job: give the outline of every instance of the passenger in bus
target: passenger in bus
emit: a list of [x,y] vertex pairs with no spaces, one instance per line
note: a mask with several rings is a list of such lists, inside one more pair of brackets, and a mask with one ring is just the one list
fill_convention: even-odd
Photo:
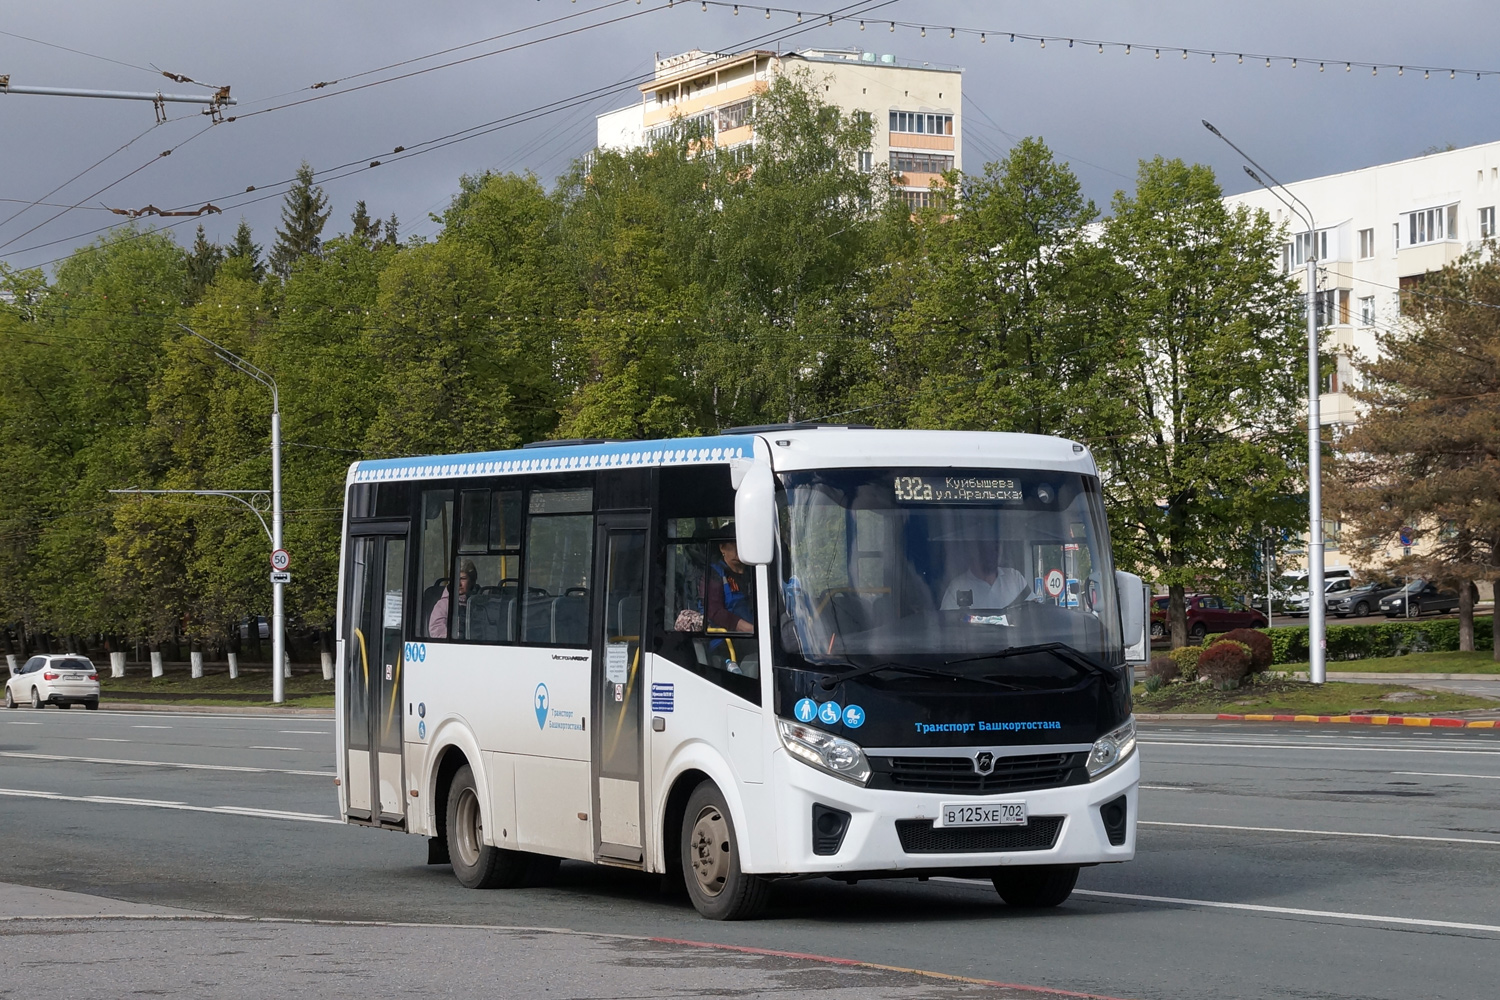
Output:
[[709,626],[733,632],[754,632],[755,602],[753,572],[738,558],[737,545],[733,537],[724,537],[716,541],[721,558],[709,567],[705,605],[705,617]]
[[1025,577],[1009,564],[1012,559],[1002,559],[1002,545],[997,539],[977,540],[967,547],[968,554],[967,567],[948,584],[941,606],[941,610],[980,609],[994,610],[1005,608],[1026,596],[1030,587]]
[[[450,603],[450,592],[445,588],[442,594],[434,605],[428,621],[428,638],[447,638],[449,635],[447,622]],[[478,574],[476,566],[472,560],[466,560],[458,577],[458,609],[460,616],[465,610],[470,594],[475,592]]]

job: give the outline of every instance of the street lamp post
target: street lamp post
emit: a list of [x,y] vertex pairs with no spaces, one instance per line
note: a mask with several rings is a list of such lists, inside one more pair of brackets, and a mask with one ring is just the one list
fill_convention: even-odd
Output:
[[[1324,548],[1321,506],[1321,466],[1320,363],[1316,300],[1317,231],[1312,211],[1305,203],[1210,123],[1204,119],[1202,124],[1249,163],[1243,168],[1249,176],[1274,196],[1307,225],[1309,238],[1305,272],[1308,378],[1308,486],[1309,508],[1308,558],[1309,580],[1309,679],[1316,685],[1326,681],[1326,605],[1324,597]],[[1286,199],[1293,199],[1301,211]],[[1256,169],[1271,181],[1263,180]]]
[[[273,554],[282,550],[283,532],[279,390],[274,378],[261,369],[187,326],[179,324],[180,328],[212,347],[217,357],[233,368],[264,384],[272,392],[271,437],[272,486],[271,492],[272,514],[270,533]],[[273,575],[272,657],[273,661],[273,703],[280,704],[285,700],[284,672],[286,668],[285,653],[284,584],[279,576]]]

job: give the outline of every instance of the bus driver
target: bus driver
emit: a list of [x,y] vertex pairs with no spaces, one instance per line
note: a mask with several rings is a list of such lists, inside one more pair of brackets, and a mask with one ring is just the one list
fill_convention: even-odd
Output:
[[997,539],[977,540],[968,547],[968,566],[948,584],[941,606],[942,610],[966,610],[970,608],[995,610],[1005,608],[1026,596],[1030,589],[1028,582],[1018,570],[1001,562],[1001,544]]

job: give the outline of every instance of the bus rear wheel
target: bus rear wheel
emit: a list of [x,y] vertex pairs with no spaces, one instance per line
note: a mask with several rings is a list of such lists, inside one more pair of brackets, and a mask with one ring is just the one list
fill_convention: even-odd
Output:
[[484,821],[476,784],[471,767],[465,764],[455,773],[449,788],[446,815],[446,833],[451,864],[458,881],[467,888],[478,889],[511,888],[522,885],[532,870],[531,857],[525,853],[498,848],[484,843]]
[[769,885],[763,878],[742,872],[734,826],[722,793],[712,781],[703,781],[692,793],[685,809],[680,841],[683,877],[694,906],[703,917],[718,920],[739,920],[755,918],[764,908],[769,894]]
[[992,875],[992,881],[999,895],[1009,905],[1021,908],[1048,908],[1058,906],[1069,897],[1075,886],[1079,870],[1077,866],[1028,866],[998,869]]

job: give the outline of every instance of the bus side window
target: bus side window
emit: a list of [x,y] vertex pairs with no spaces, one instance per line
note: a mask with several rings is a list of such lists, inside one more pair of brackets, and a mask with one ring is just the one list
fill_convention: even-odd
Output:
[[530,492],[525,545],[525,586],[522,598],[522,642],[529,644],[553,644],[584,648],[589,645],[588,634],[589,591],[594,526],[592,489],[535,489]]
[[418,585],[421,589],[417,603],[418,619],[415,631],[420,638],[448,638],[449,632],[446,610],[451,602],[450,588],[451,580],[447,571],[453,536],[454,502],[452,490],[427,490],[422,493],[422,520]]
[[458,553],[451,578],[458,583],[450,635],[454,639],[491,643],[515,642],[519,631],[520,605],[520,524],[521,490],[463,490],[460,505]]

